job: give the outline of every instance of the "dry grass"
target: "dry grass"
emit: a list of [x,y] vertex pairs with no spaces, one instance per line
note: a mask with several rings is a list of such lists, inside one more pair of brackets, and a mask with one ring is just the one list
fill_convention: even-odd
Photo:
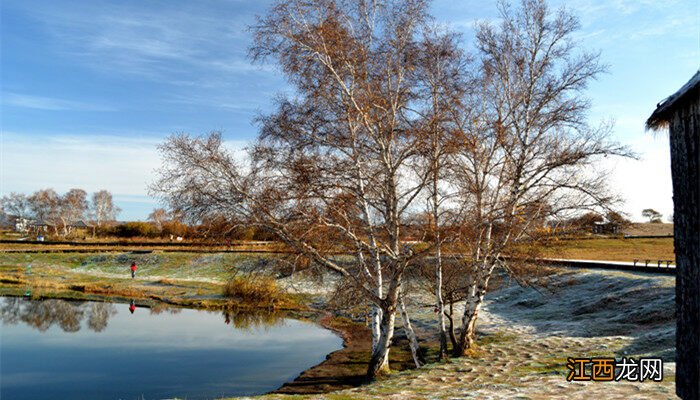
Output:
[[275,279],[269,276],[261,274],[236,274],[223,286],[223,295],[228,298],[233,299],[245,304],[268,305],[273,306],[285,300],[286,296],[276,283]]
[[649,239],[602,239],[570,240],[554,242],[542,250],[545,257],[574,259],[583,259],[631,262],[635,259],[644,260],[649,259],[654,261],[659,260],[675,260],[673,238],[653,238]]

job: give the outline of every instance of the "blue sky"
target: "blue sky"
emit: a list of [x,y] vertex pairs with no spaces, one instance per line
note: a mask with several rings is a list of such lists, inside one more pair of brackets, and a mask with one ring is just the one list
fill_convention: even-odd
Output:
[[[181,0],[133,1],[3,0],[0,4],[1,78],[0,196],[13,191],[29,193],[50,186],[62,193],[75,186],[91,191],[109,189],[123,211],[119,219],[143,219],[158,204],[146,195],[146,185],[153,180],[159,163],[156,145],[173,132],[203,133],[220,129],[233,147],[243,148],[257,133],[252,121],[257,113],[270,110],[275,94],[290,90],[274,65],[252,65],[245,55],[251,39],[247,27],[255,22],[255,15],[264,13],[270,1]],[[672,211],[668,142],[664,134],[645,133],[642,125],[657,103],[676,90],[692,76],[700,64],[700,3],[696,0],[665,1],[631,0],[598,1],[577,0],[549,2],[553,9],[563,5],[582,20],[578,36],[584,48],[602,51],[602,60],[611,67],[609,72],[591,85],[588,94],[593,104],[590,121],[615,120],[614,136],[641,154],[642,160],[607,161],[601,168],[611,169],[613,182],[627,202],[624,208],[637,221],[643,208],[652,207],[667,215]],[[432,5],[436,20],[464,33],[465,47],[469,48],[476,20],[493,20],[497,14],[495,2],[439,0]]]

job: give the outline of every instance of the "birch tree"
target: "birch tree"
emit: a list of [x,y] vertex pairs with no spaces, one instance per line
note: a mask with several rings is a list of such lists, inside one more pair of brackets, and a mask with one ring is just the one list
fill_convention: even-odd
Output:
[[54,234],[58,234],[58,226],[60,223],[60,197],[54,190],[49,188],[50,189],[42,189],[35,192],[28,198],[30,208],[33,215],[37,220],[53,226],[54,230]]
[[13,222],[14,228],[24,233],[28,228],[26,224],[26,220],[30,213],[29,200],[25,194],[12,192],[8,195],[4,196],[0,199],[0,220],[3,224]]
[[[316,1],[276,2],[254,28],[255,42],[250,51],[255,59],[275,59],[296,90],[294,98],[279,98],[276,112],[260,117],[261,136],[250,153],[251,165],[241,166],[224,147],[219,134],[195,138],[184,135],[174,136],[161,147],[165,162],[159,179],[151,188],[175,211],[200,220],[215,216],[271,231],[292,250],[320,266],[341,275],[373,308],[371,327],[373,342],[367,375],[371,377],[389,370],[388,359],[404,272],[420,255],[401,243],[402,223],[424,186],[425,176],[416,176],[408,166],[417,155],[420,139],[415,133],[410,104],[418,98],[415,74],[419,36],[427,16],[424,1],[344,2]],[[351,263],[341,262],[331,254],[339,251],[352,259]]]
[[[173,135],[160,148],[164,163],[151,190],[173,211],[195,223],[214,220],[269,231],[305,261],[336,274],[371,306],[372,349],[367,373],[370,378],[388,370],[389,349],[394,335],[396,314],[399,310],[418,366],[418,342],[404,303],[407,273],[434,251],[434,287],[442,354],[447,353],[445,315],[455,355],[463,355],[474,343],[476,322],[494,267],[510,268],[503,256],[512,255],[518,244],[533,238],[545,219],[588,208],[604,207],[615,201],[604,185],[604,176],[590,167],[602,156],[629,154],[625,148],[609,141],[607,127],[591,128],[585,119],[589,105],[582,93],[587,83],[603,70],[597,55],[578,51],[571,38],[578,25],[576,19],[564,12],[550,13],[543,1],[525,0],[516,11],[503,2],[500,7],[502,23],[497,27],[484,23],[477,28],[478,73],[472,78],[453,34],[436,34],[428,25],[427,3],[419,0],[378,2],[314,0],[275,3],[253,28],[252,58],[275,60],[294,89],[294,95],[277,98],[275,111],[259,117],[260,133],[246,160],[236,159],[226,148],[221,133],[195,137],[184,134]],[[427,203],[433,235],[430,245],[419,253],[401,240],[411,214]],[[449,243],[452,251],[462,253],[450,261],[446,282],[442,281],[444,244]],[[453,305],[462,299],[466,302],[460,324],[454,319]]]
[[29,217],[30,211],[29,200],[25,194],[12,192],[8,195],[4,196],[0,199],[0,205],[3,211],[7,214],[21,219]]
[[163,224],[167,222],[170,218],[167,211],[163,208],[155,208],[148,216],[148,220],[153,222],[158,230],[162,232]]
[[88,208],[87,194],[84,190],[76,188],[71,189],[59,199],[59,212],[58,216],[62,226],[65,235],[69,234],[71,225],[84,218]]
[[604,70],[597,53],[581,52],[572,37],[578,26],[577,19],[564,11],[551,12],[543,0],[523,0],[516,10],[506,3],[499,4],[501,22],[497,25],[483,23],[478,26],[476,36],[481,65],[479,95],[478,110],[465,111],[459,121],[461,143],[453,165],[453,183],[458,190],[463,220],[460,235],[464,256],[461,260],[463,274],[468,277],[464,295],[466,302],[459,331],[457,355],[463,354],[474,344],[476,323],[494,268],[500,266],[508,270],[509,266],[503,256],[513,252],[518,243],[532,239],[545,220],[568,212],[605,207],[617,201],[605,185],[605,174],[595,165],[603,157],[616,155],[630,156],[627,149],[609,140],[609,126],[591,127],[587,122],[588,101],[582,94],[588,83]]
[[100,190],[100,191],[93,193],[91,200],[91,212],[98,227],[101,226],[105,222],[114,221],[121,210],[120,208],[114,205],[112,193],[107,190]]
[[457,43],[461,36],[435,27],[430,27],[425,30],[425,38],[421,43],[418,59],[417,80],[420,86],[423,108],[417,111],[422,117],[420,131],[422,139],[420,156],[418,160],[419,175],[426,176],[425,193],[429,224],[432,228],[431,237],[433,249],[434,275],[430,277],[436,301],[436,309],[438,332],[440,345],[439,358],[445,358],[448,352],[443,289],[443,241],[447,239],[442,232],[443,218],[450,208],[446,205],[450,199],[449,188],[445,187],[445,179],[452,154],[456,151],[453,132],[455,128],[453,112],[458,109],[465,110],[464,105],[460,106],[469,88],[469,66],[468,59]]

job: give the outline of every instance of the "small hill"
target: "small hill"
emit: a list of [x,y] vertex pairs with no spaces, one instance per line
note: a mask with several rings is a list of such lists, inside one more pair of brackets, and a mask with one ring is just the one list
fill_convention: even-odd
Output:
[[669,223],[632,223],[627,227],[623,229],[623,234],[631,236],[673,236],[673,224]]

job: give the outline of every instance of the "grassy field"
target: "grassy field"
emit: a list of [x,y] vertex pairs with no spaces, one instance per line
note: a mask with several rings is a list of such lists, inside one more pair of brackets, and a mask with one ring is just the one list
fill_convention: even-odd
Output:
[[134,241],[114,242],[93,242],[45,243],[39,243],[18,241],[11,243],[0,243],[0,250],[19,252],[77,252],[104,252],[108,251],[117,252],[133,251],[202,252],[244,252],[275,253],[286,252],[285,247],[281,244],[272,242],[263,244],[249,243],[236,243],[229,246],[225,245],[207,244],[186,244],[155,242],[138,242]]
[[261,265],[276,260],[277,256],[270,254],[240,253],[201,253],[179,252],[137,254],[123,251],[117,252],[83,253],[25,253],[21,252],[5,253],[0,253],[0,266],[25,267],[31,264],[34,269],[45,267],[62,267],[72,272],[106,276],[117,278],[130,276],[129,265],[135,261],[138,267],[137,277],[162,278],[222,282],[226,281],[234,272],[251,270]]
[[653,238],[649,239],[597,239],[575,240],[563,240],[554,242],[543,250],[544,257],[574,259],[584,259],[631,262],[635,259],[642,260],[675,260],[673,238]]
[[[250,286],[242,277],[251,276],[252,271],[265,270],[266,265],[275,261],[274,255],[262,256],[251,254],[154,253],[148,254],[116,253],[0,253],[0,279],[3,294],[15,294],[29,290],[33,297],[65,297],[88,299],[101,296],[111,301],[121,302],[137,298],[145,305],[152,305],[158,302],[185,307],[202,308],[221,308],[234,307],[250,309],[261,308],[299,309],[306,308],[303,296],[284,293],[282,288],[277,287],[272,276],[257,274],[257,282],[265,285]],[[137,279],[132,279],[129,267],[132,261],[138,264]],[[266,297],[265,304],[261,304],[260,297]]]

